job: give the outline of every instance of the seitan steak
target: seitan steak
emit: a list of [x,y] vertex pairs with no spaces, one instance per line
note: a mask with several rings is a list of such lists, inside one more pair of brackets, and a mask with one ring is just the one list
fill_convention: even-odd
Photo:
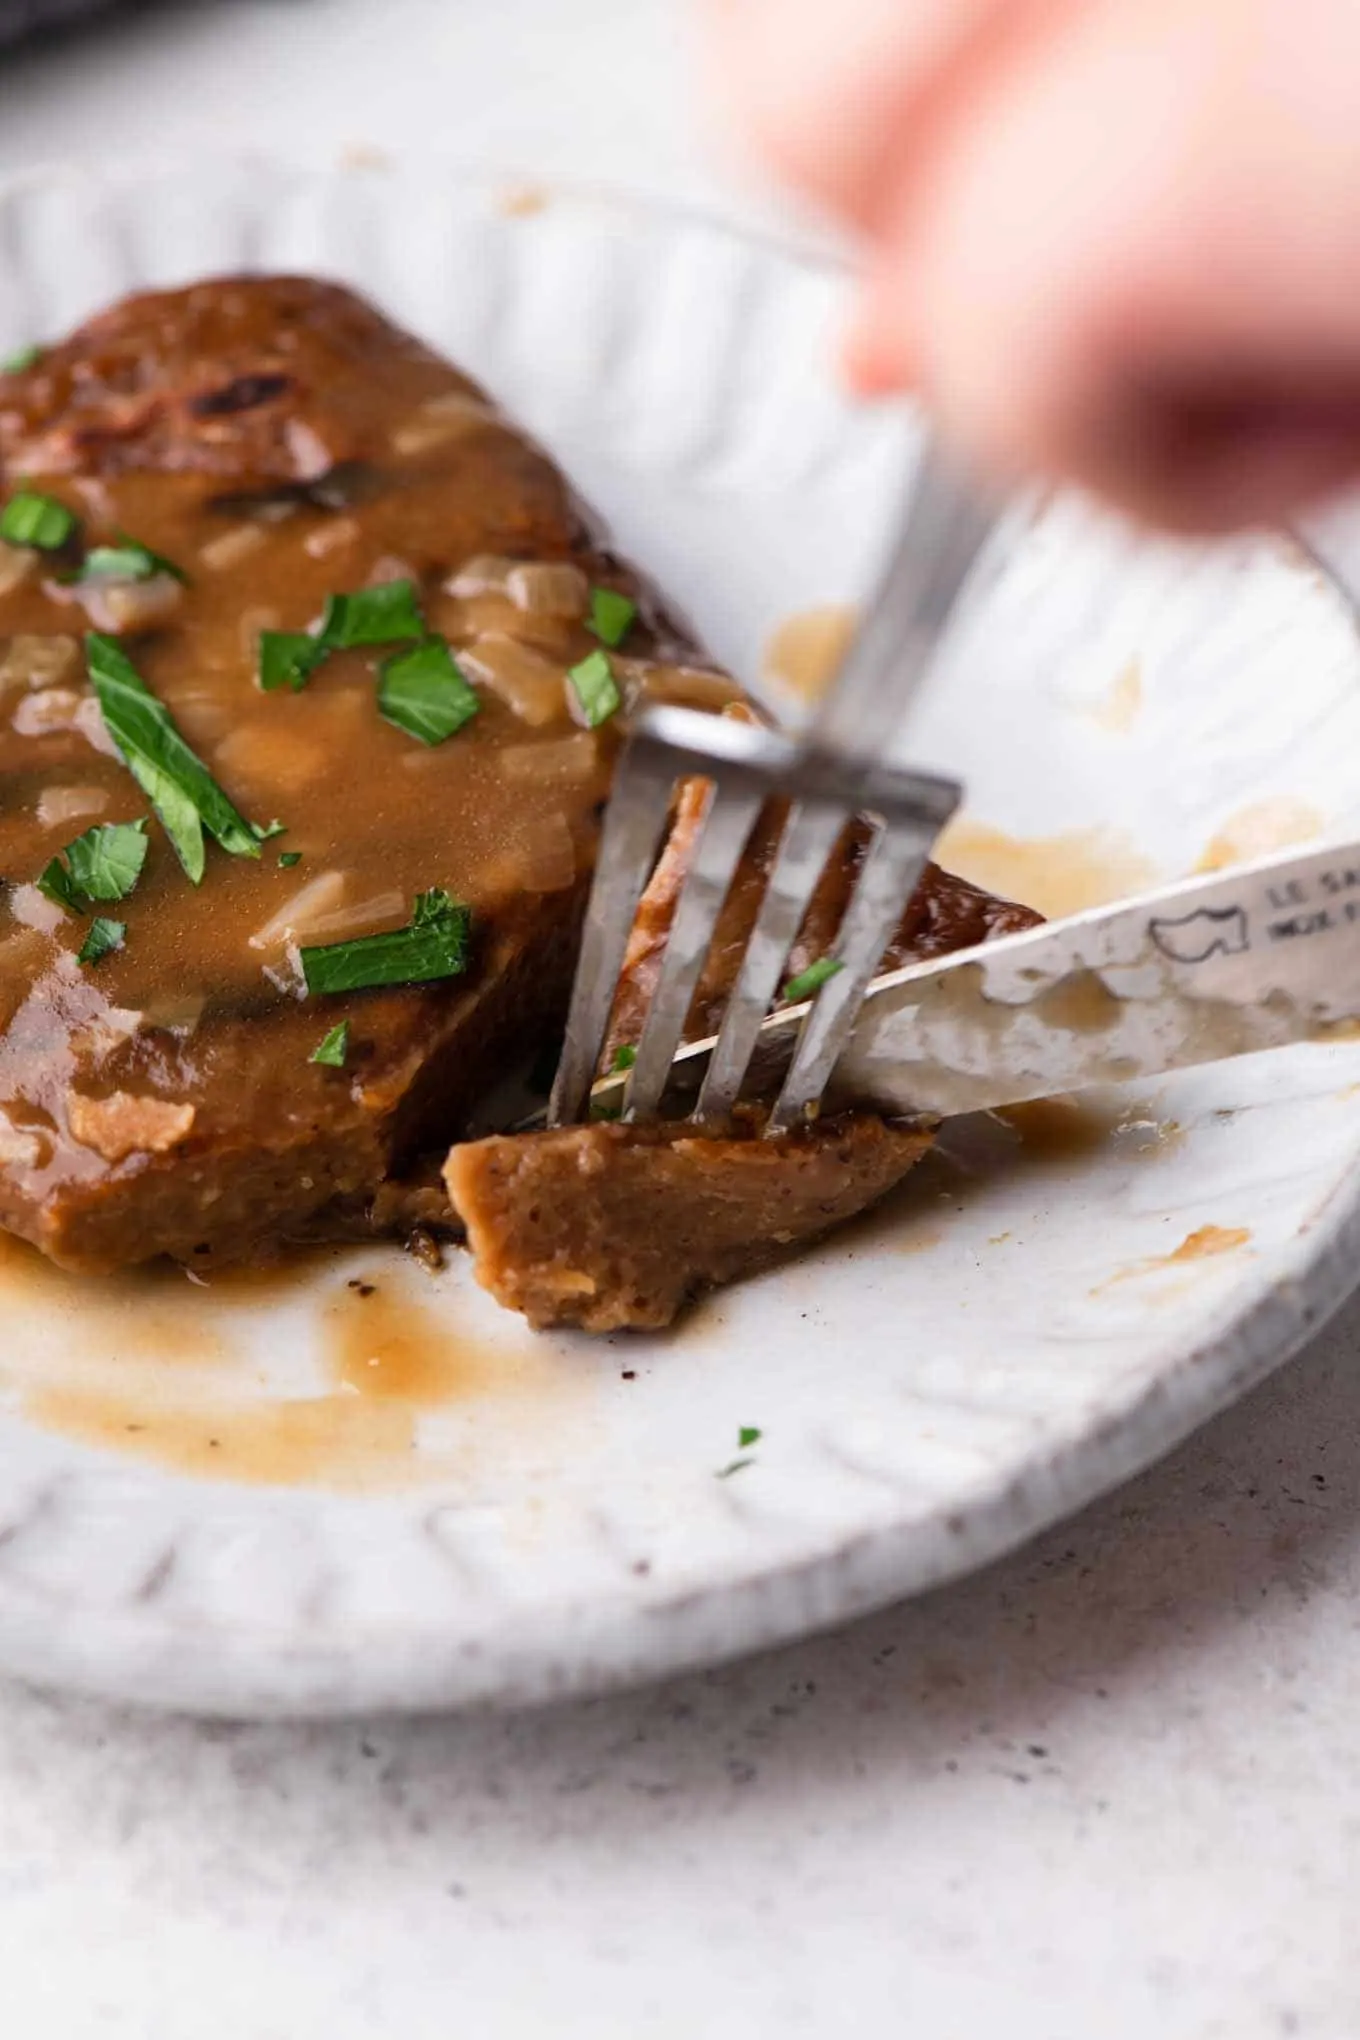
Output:
[[[640,696],[732,708],[739,690],[702,660],[638,576],[612,554],[552,463],[465,377],[349,291],[308,279],[233,277],[127,300],[0,379],[0,1223],[69,1268],[98,1272],[165,1254],[192,1262],[268,1256],[285,1243],[454,1222],[433,1167],[491,1090],[559,1026],[620,725]],[[693,1288],[731,1277],[862,1207],[912,1164],[926,1136],[861,1118],[774,1143],[608,1127],[456,1147],[447,1169],[487,1281],[537,1322],[662,1323]],[[934,871],[902,924],[899,953],[936,953],[1030,918]],[[637,1031],[693,832],[693,793],[683,797],[620,991],[615,1038]],[[768,830],[740,880],[693,1020],[712,1017],[759,891]],[[831,941],[862,848],[852,833],[807,922],[793,968]],[[640,1207],[648,1223],[627,1237],[620,1216]],[[126,701],[154,727],[130,735]]]
[[[731,699],[734,689],[695,661],[635,576],[607,554],[554,466],[464,377],[345,290],[297,278],[231,278],[124,302],[0,383],[0,474],[8,504],[37,492],[77,520],[61,543],[0,546],[0,1222],[70,1268],[97,1271],[166,1253],[186,1260],[266,1254],[290,1235],[353,1229],[355,1211],[373,1205],[399,1225],[402,1181],[419,1148],[447,1145],[497,1077],[559,1022],[616,738],[614,724],[582,728],[564,673],[600,646],[585,621],[592,586],[624,591],[638,607],[615,662],[623,688],[693,701]],[[52,903],[33,881],[82,831],[148,816],[149,804],[109,737],[87,682],[83,633],[92,626],[116,640],[230,800],[253,822],[285,826],[253,859],[209,846],[202,884],[191,884],[157,821],[136,890],[106,913],[125,925],[124,945],[94,965],[76,961],[92,918]],[[307,632],[336,595],[404,579],[476,691],[479,714],[447,741],[430,746],[377,713],[378,646],[336,650],[301,690],[260,691],[256,678],[261,631]],[[431,888],[472,906],[471,955],[464,975],[436,984],[302,997],[297,948],[399,929]],[[148,551],[138,573],[92,571],[130,538]],[[343,1067],[311,1061],[324,1036],[349,1022]]]

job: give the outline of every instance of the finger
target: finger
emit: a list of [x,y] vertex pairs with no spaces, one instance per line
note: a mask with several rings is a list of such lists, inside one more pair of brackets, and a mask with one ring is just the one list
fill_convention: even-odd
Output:
[[933,161],[927,188],[892,226],[888,300],[879,306],[888,351],[918,349],[931,398],[968,449],[1003,473],[1034,472],[1084,482],[1163,522],[1194,529],[1281,515],[1355,471],[1356,399],[1360,376],[1360,137],[1351,82],[1360,70],[1360,12],[1325,0],[1098,1],[1078,23],[980,101]]
[[876,266],[865,283],[842,344],[841,366],[853,389],[863,396],[877,396],[918,388],[922,375],[922,358],[917,325],[907,309],[911,294],[909,277]]
[[901,186],[945,100],[965,97],[974,68],[994,61],[1024,25],[1081,0],[706,0],[708,69],[713,91],[738,133],[743,133],[777,176],[855,225],[873,226],[885,192]]

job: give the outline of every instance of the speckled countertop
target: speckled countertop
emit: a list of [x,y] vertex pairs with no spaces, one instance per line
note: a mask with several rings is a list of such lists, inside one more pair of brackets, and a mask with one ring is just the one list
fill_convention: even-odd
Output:
[[[1355,2040],[1360,2024],[1355,1895],[1360,1855],[1360,1310],[1353,1308],[1302,1360],[1158,1470],[974,1582],[801,1648],[569,1711],[497,1720],[305,1728],[196,1726],[0,1687],[0,2004],[15,2040],[502,2040],[677,2040],[910,2033],[922,2040],[1268,2040]],[[321,155],[418,139],[532,178],[599,176],[701,203],[723,202],[692,125],[678,4],[641,0],[204,0],[120,17],[0,67],[0,169],[112,147],[278,144]],[[599,40],[608,49],[608,118],[598,118]]]

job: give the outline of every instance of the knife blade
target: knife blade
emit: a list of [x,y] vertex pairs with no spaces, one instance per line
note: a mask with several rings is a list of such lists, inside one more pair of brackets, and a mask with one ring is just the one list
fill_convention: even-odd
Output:
[[[833,1078],[833,1098],[895,1112],[944,1116],[989,1109],[1104,1083],[1120,1083],[1298,1042],[1360,1038],[1360,839],[1287,852],[1167,887],[880,977],[871,984]],[[775,1012],[761,1029],[759,1088],[774,1087],[809,1009],[806,1004]],[[686,1096],[701,1078],[712,1041],[683,1047],[672,1070],[677,1096]],[[591,1095],[596,1113],[605,1117],[622,1102],[623,1075],[602,1078]]]

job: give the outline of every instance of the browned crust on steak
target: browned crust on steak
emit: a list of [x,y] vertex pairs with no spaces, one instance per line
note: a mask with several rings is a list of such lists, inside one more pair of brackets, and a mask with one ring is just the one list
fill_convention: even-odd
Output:
[[476,387],[350,290],[305,277],[215,277],[190,289],[132,296],[86,322],[67,339],[47,348],[32,371],[5,384],[0,399],[0,440],[10,472],[45,475],[141,471],[213,474],[244,489],[315,481],[335,469],[380,453],[390,415],[384,380],[398,360],[416,396],[423,379],[433,397],[455,385],[476,397]]
[[[605,1062],[607,1068],[618,1046],[637,1042],[662,964],[666,942],[704,811],[704,783],[690,780],[681,790],[675,817],[653,876],[643,894],[630,938],[610,1026]],[[1043,917],[1027,907],[994,896],[933,864],[928,864],[882,960],[882,971],[941,956],[1038,925]],[[745,952],[783,826],[784,810],[772,807],[758,825],[721,914],[687,1020],[686,1039],[697,1042],[717,1032],[726,996]],[[787,976],[794,976],[831,951],[863,858],[867,836],[858,826],[847,829],[828,862],[788,960]]]
[[576,1327],[594,1332],[665,1327],[692,1296],[764,1269],[865,1209],[905,1176],[931,1144],[930,1132],[861,1114],[778,1139],[701,1137],[686,1127],[595,1125],[566,1128],[526,1138],[495,1137],[454,1148],[444,1172],[452,1203],[464,1222],[478,1280],[502,1305],[520,1312],[536,1327]]

